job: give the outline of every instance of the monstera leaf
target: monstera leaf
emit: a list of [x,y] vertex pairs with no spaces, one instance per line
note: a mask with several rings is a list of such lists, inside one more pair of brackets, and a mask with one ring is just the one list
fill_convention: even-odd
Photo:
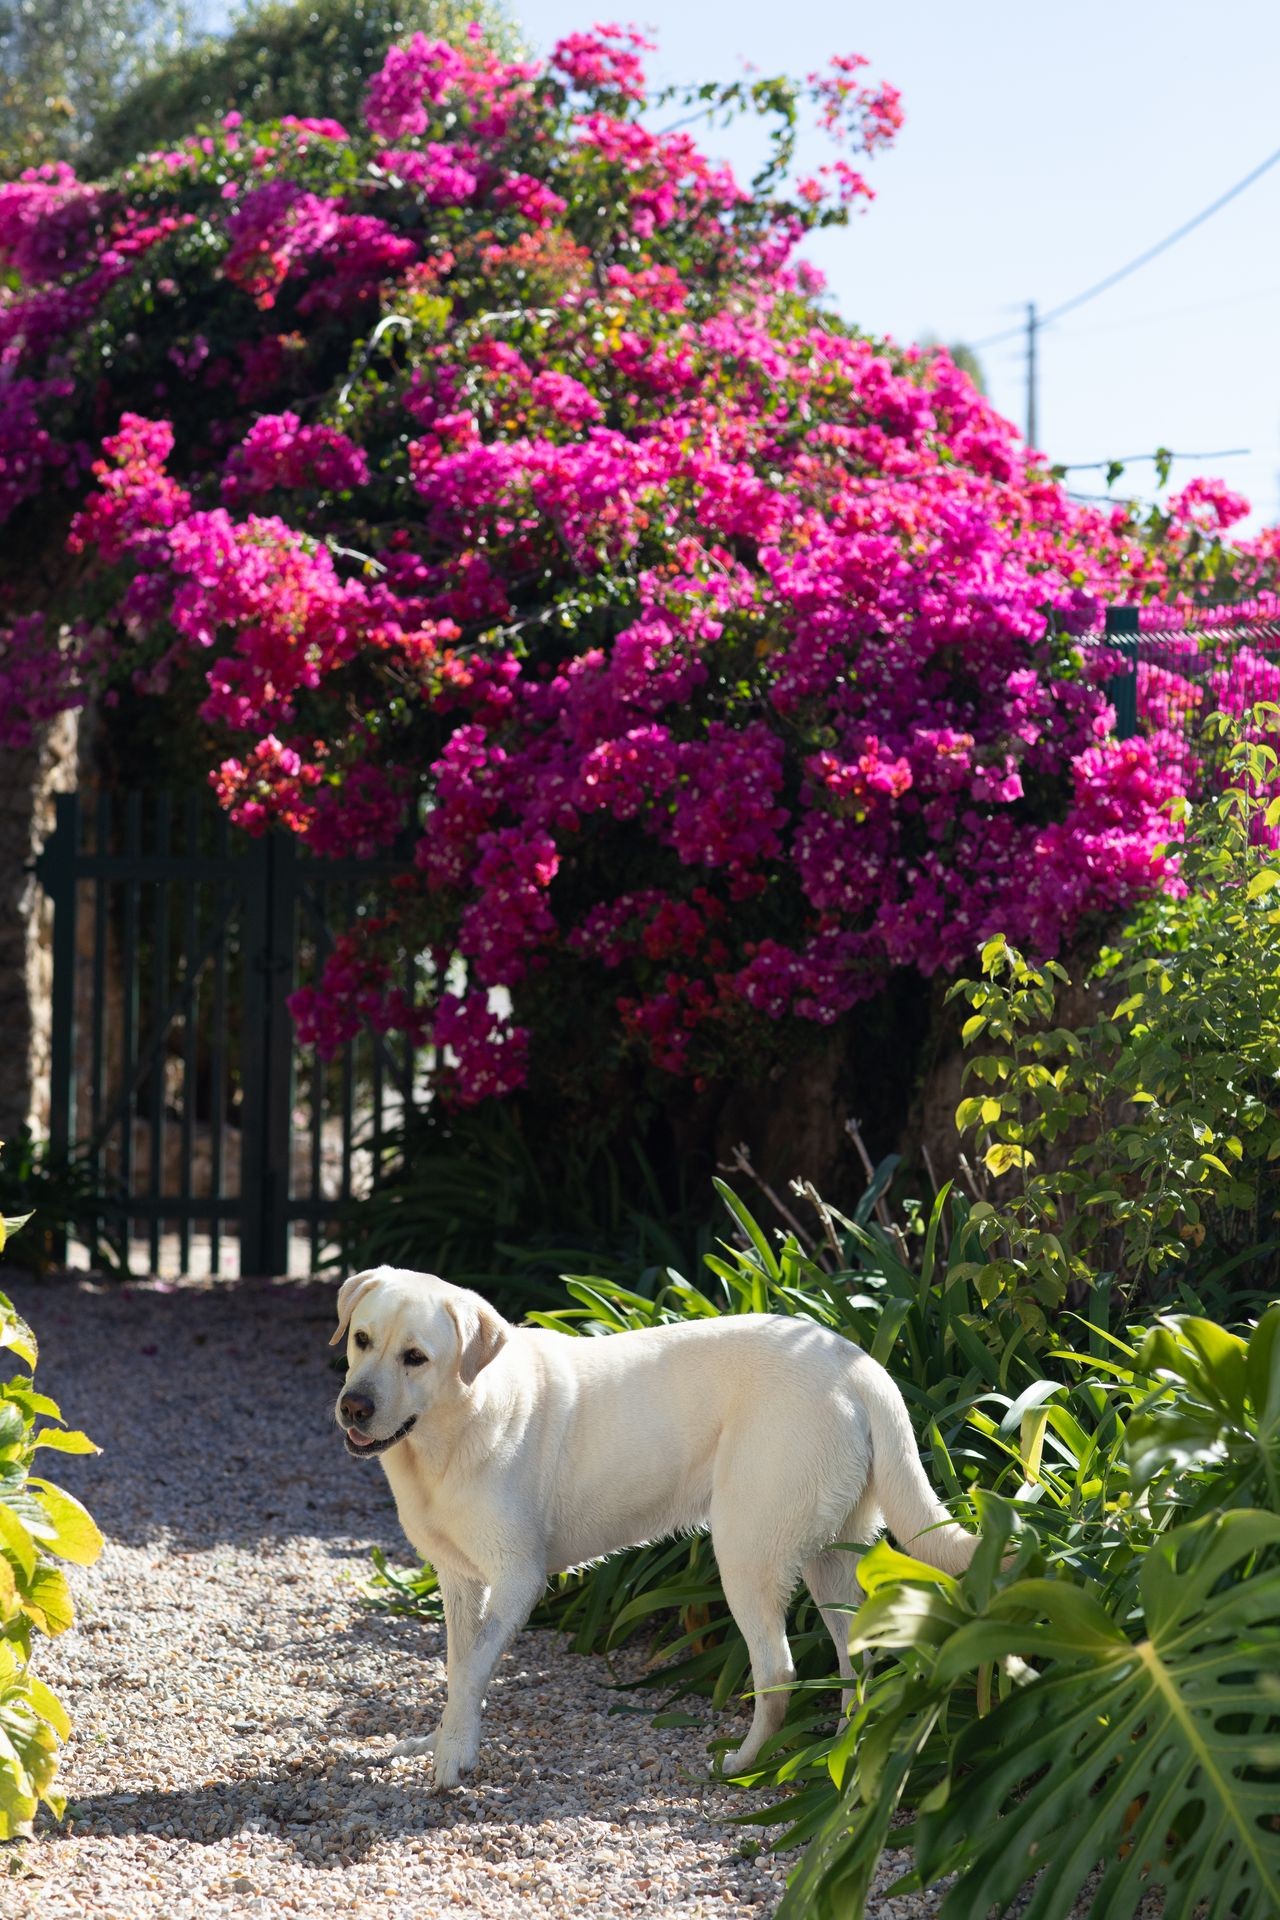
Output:
[[1137,1373],[1166,1381],[1173,1390],[1170,1402],[1154,1400],[1127,1422],[1126,1447],[1136,1487],[1146,1487],[1157,1479],[1205,1469],[1199,1500],[1191,1493],[1191,1518],[1204,1506],[1275,1504],[1280,1475],[1280,1304],[1267,1309],[1247,1340],[1203,1318],[1185,1315],[1161,1316],[1146,1336],[1137,1355]]
[[915,1864],[926,1885],[951,1872],[958,1874],[941,1907],[942,1920],[1004,1912],[1033,1879],[1025,1920],[1056,1920],[1071,1912],[1089,1875],[1101,1871],[1089,1912],[1098,1918],[1133,1914],[1145,1890],[1161,1887],[1163,1920],[1275,1920],[1280,1900],[1280,1517],[1246,1508],[1183,1528],[1149,1552],[1138,1583],[1143,1625],[1135,1635],[1089,1595],[1057,1581],[1019,1581],[994,1598],[982,1617],[960,1628],[939,1648],[933,1682],[943,1689],[976,1667],[1012,1654],[1050,1656],[1047,1670],[968,1728],[955,1745],[951,1774],[920,1817]]

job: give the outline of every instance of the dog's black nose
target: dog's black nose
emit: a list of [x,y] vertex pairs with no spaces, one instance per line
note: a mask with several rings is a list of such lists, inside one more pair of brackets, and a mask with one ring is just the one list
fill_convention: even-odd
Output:
[[344,1418],[349,1424],[356,1425],[366,1422],[372,1418],[375,1411],[375,1405],[370,1397],[360,1394],[350,1393],[344,1395],[340,1402],[340,1410]]

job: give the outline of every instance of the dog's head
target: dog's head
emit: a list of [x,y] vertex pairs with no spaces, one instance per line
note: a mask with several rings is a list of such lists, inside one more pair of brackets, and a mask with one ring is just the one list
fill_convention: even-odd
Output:
[[347,1341],[349,1369],[334,1413],[352,1457],[369,1458],[386,1452],[438,1408],[471,1392],[478,1373],[496,1357],[510,1333],[507,1322],[478,1295],[433,1276],[385,1266],[354,1275],[344,1282],[338,1294],[338,1327],[329,1344]]

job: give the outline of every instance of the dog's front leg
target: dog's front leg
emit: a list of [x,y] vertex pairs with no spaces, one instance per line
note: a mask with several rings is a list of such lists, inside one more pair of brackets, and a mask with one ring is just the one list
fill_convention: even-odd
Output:
[[[485,1591],[483,1583],[437,1569],[446,1629],[446,1648],[447,1700],[453,1696],[456,1672],[464,1670],[481,1623]],[[442,1728],[438,1726],[427,1735],[403,1737],[392,1749],[389,1758],[429,1755],[435,1752]]]
[[486,1692],[498,1662],[524,1624],[546,1583],[546,1572],[541,1561],[525,1560],[506,1564],[493,1578],[477,1631],[455,1654],[450,1626],[447,1703],[434,1743],[434,1766],[436,1785],[443,1787],[455,1785],[462,1774],[473,1770],[478,1761],[481,1717]]

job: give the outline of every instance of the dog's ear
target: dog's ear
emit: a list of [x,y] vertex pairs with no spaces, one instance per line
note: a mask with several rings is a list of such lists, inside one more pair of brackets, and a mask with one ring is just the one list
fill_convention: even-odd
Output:
[[510,1330],[507,1322],[490,1305],[477,1295],[463,1291],[458,1298],[446,1299],[446,1305],[454,1321],[458,1336],[458,1372],[463,1385],[471,1386],[481,1370],[493,1360],[506,1342]]
[[329,1343],[334,1347],[344,1340],[354,1308],[360,1299],[378,1279],[377,1270],[368,1270],[349,1277],[342,1285],[338,1293],[337,1308],[339,1324]]

